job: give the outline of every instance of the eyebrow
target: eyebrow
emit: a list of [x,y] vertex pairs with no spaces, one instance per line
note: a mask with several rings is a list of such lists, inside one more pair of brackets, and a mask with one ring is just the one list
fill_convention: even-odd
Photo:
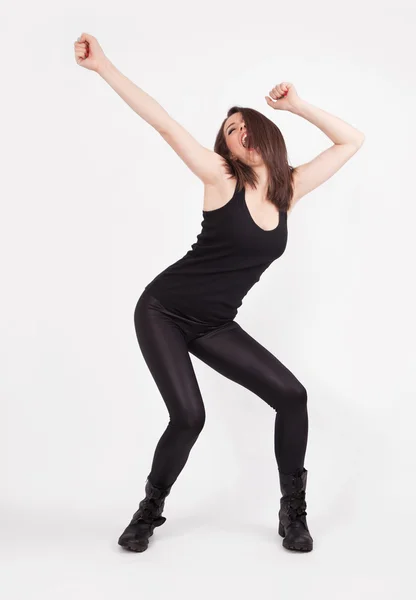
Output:
[[234,122],[230,124],[229,124],[226,129],[226,131],[230,128],[228,127],[232,127],[230,126],[236,124]]

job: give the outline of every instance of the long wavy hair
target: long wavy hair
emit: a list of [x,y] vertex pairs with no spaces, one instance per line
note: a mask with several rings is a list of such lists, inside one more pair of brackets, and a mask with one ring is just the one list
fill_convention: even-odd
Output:
[[251,166],[244,163],[237,158],[232,159],[225,138],[223,130],[227,118],[236,113],[241,113],[246,126],[247,134],[247,146],[256,148],[263,159],[269,174],[269,180],[267,194],[267,198],[276,205],[278,209],[285,211],[289,209],[293,193],[293,173],[295,168],[288,164],[287,150],[283,135],[276,124],[257,110],[245,107],[233,106],[228,111],[215,140],[214,151],[222,156],[226,163],[226,172],[237,178],[237,188],[239,192],[248,182],[252,187],[257,188],[258,176]]

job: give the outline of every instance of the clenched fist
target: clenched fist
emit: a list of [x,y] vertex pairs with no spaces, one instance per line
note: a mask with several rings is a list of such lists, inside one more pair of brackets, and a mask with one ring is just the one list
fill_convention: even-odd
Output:
[[270,106],[274,109],[281,110],[291,110],[299,99],[297,93],[293,84],[288,82],[282,82],[274,87],[269,93],[270,97],[266,96],[265,98],[269,106]]
[[93,71],[97,72],[107,59],[100,45],[95,37],[87,33],[83,33],[74,44],[75,58],[77,64]]

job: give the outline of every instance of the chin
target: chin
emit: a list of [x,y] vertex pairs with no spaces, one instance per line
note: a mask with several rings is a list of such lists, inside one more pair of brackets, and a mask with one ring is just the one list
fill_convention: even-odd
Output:
[[258,153],[257,152],[253,152],[251,157],[249,157],[248,162],[251,163],[262,164],[263,162],[262,156]]

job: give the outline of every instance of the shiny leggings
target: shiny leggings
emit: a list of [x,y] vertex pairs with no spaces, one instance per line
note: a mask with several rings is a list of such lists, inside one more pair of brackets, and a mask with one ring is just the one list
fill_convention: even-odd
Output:
[[157,487],[167,487],[175,482],[186,463],[191,450],[205,424],[205,407],[189,354],[190,353],[229,379],[250,390],[275,410],[274,449],[279,472],[290,473],[304,465],[308,433],[307,391],[294,375],[268,350],[247,333],[234,319],[217,327],[186,317],[165,307],[146,288],[138,300],[134,313],[135,330],[142,354],[166,405],[170,420],[156,447],[148,479]]

